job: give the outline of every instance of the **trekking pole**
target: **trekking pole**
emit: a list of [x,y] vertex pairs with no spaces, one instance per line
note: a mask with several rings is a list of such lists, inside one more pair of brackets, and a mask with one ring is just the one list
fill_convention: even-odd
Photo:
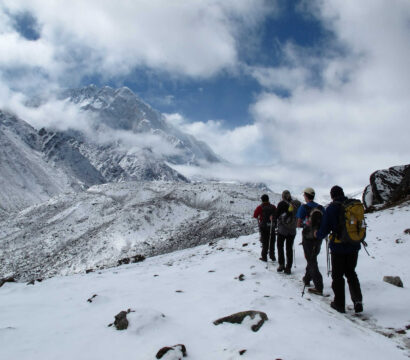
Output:
[[296,268],[296,262],[295,249],[294,244],[292,245],[293,251],[293,256],[294,268]]
[[368,255],[369,257],[370,255],[368,251],[367,252],[367,247],[368,245],[363,239],[362,244],[363,242],[363,246],[365,250]]
[[327,275],[329,278],[330,271],[331,273],[330,269],[330,265],[329,248],[329,240],[327,235],[326,240],[326,248],[327,264]]
[[[268,247],[269,245],[269,252],[271,252],[270,246],[271,246],[272,229],[272,227],[273,222],[271,219],[269,234]],[[269,261],[267,258],[266,264],[267,262],[266,269],[269,270]]]
[[305,292],[306,284],[307,283],[305,283],[303,288],[301,297],[303,298]]

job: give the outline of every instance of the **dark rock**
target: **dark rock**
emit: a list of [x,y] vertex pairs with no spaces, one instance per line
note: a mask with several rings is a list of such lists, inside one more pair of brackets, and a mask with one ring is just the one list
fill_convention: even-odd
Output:
[[0,287],[1,287],[5,284],[3,283],[10,282],[16,282],[15,278],[13,277],[8,277],[0,279]]
[[227,322],[234,324],[241,324],[246,317],[249,316],[252,320],[256,318],[256,316],[260,316],[260,320],[255,324],[251,326],[251,329],[255,332],[257,332],[268,319],[267,314],[263,312],[259,311],[255,311],[251,310],[252,311],[245,311],[236,313],[219,319],[214,321],[214,325],[218,325]]
[[[129,311],[128,312],[124,311],[122,311],[116,315],[115,318],[114,325],[115,325],[117,330],[126,330],[128,327],[129,323],[126,317],[126,316]],[[111,326],[112,324],[108,325]]]
[[28,282],[27,285],[34,285],[35,284],[35,280],[32,280]]
[[406,229],[405,231],[404,229],[404,234],[410,235],[410,229]]
[[374,205],[383,205],[398,202],[408,198],[410,194],[410,164],[406,165],[398,166],[383,170],[378,170],[371,174],[370,179],[370,184],[364,190],[362,198],[364,204],[367,209],[371,209]]
[[391,284],[396,286],[399,287],[403,288],[403,284],[401,278],[398,276],[385,276],[383,277],[383,281],[384,281]]
[[248,350],[244,349],[242,350],[241,351],[240,349],[239,354],[242,355]]
[[187,353],[185,345],[181,344],[178,344],[171,347],[164,347],[159,350],[156,355],[157,360],[158,359],[161,359],[164,355],[170,351],[176,352],[175,353],[175,355],[178,356],[178,360],[181,360],[182,358],[187,356]]
[[93,272],[94,272],[94,269],[87,269],[86,272],[86,274]]
[[118,266],[126,264],[141,262],[145,260],[145,256],[139,254],[128,258],[125,258],[118,260],[117,265]]
[[244,281],[245,279],[245,275],[244,274],[240,274],[238,278],[239,281]]
[[95,294],[90,298],[86,300],[91,303],[92,303],[93,299],[98,296]]

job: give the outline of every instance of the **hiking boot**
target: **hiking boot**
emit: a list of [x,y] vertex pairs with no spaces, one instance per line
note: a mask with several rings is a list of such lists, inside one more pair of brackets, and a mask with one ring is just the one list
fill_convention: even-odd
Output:
[[287,267],[284,269],[284,273],[290,275],[291,273],[291,269]]
[[281,272],[285,270],[284,266],[282,265],[281,265],[277,268],[277,272]]
[[332,306],[330,307],[341,313],[345,313],[345,309],[342,307],[336,305],[335,302],[331,302],[330,306]]
[[354,303],[354,307],[355,313],[358,313],[363,312],[363,305],[361,301],[358,301]]
[[271,256],[270,255],[270,259],[273,261],[276,261],[276,259],[275,255]]
[[323,295],[323,291],[321,290],[319,290],[315,288],[309,288],[308,291],[309,293],[317,295]]
[[307,287],[311,286],[310,281],[306,281],[305,277],[303,277],[302,280],[305,286]]
[[267,262],[267,258],[260,257],[259,260],[264,261],[262,262]]

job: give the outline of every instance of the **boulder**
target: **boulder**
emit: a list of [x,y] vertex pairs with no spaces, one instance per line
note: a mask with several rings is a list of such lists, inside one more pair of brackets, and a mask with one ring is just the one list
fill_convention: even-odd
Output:
[[391,284],[396,286],[399,287],[403,288],[403,284],[401,278],[398,276],[385,276],[383,277],[383,281],[384,281]]
[[247,317],[250,317],[251,320],[255,320],[251,327],[252,331],[257,332],[262,326],[266,320],[268,320],[266,313],[260,311],[256,311],[250,310],[252,311],[245,311],[236,313],[219,319],[214,321],[214,325],[218,325],[227,322],[235,324],[242,324],[243,320]]
[[410,194],[410,164],[407,165],[395,166],[388,169],[378,170],[371,174],[370,179],[370,185],[366,186],[362,196],[362,200],[366,208],[369,209],[373,206],[378,205],[384,205],[390,203],[394,203],[406,199]]

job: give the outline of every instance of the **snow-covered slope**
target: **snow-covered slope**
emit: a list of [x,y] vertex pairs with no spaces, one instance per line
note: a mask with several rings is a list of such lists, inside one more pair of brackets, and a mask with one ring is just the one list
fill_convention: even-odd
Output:
[[[21,283],[6,283],[0,290],[0,308],[8,311],[0,311],[0,359],[39,360],[55,359],[100,360],[119,358],[151,360],[160,348],[182,343],[186,346],[188,360],[278,359],[295,360],[363,360],[408,359],[410,343],[410,287],[410,263],[407,255],[410,250],[410,235],[402,232],[409,227],[409,202],[401,207],[367,215],[369,229],[368,238],[370,257],[361,250],[357,269],[364,296],[364,312],[357,317],[349,305],[346,314],[339,314],[329,307],[330,299],[307,294],[301,297],[303,275],[305,266],[299,232],[295,242],[296,260],[290,276],[277,273],[273,263],[266,264],[258,261],[259,253],[258,234],[221,240],[211,246],[206,245],[149,258],[143,262],[86,274],[54,278],[28,285]],[[241,325],[227,323],[215,326],[213,320],[244,310],[257,310],[265,312],[269,319],[256,333],[250,330],[251,321],[248,317]],[[107,326],[121,310],[132,310],[127,316],[130,325],[127,330],[119,331]],[[404,288],[395,287],[382,281],[383,275],[400,275],[404,283]],[[326,255],[323,248],[318,260],[322,274],[326,274]],[[331,292],[331,279],[324,276],[325,292]],[[162,359],[180,359],[169,354]],[[244,281],[238,280],[241,273]]]
[[56,167],[51,163],[47,162],[42,152],[41,143],[38,138],[36,130],[26,123],[12,115],[0,110],[0,208],[4,211],[22,209],[35,203],[44,201],[57,194],[73,190],[73,187],[80,187],[81,186],[79,181],[62,170]]
[[[195,184],[168,182],[129,182],[127,183],[112,183],[90,187],[87,191],[57,196],[44,203],[26,209],[0,221],[0,277],[11,275],[22,280],[26,280],[62,274],[75,273],[98,267],[115,266],[119,260],[137,255],[150,256],[197,245],[219,238],[238,236],[254,232],[256,224],[252,217],[253,211],[259,202],[261,190],[252,186],[236,184],[210,183]],[[279,200],[279,195],[271,194],[271,198],[275,203]]]

